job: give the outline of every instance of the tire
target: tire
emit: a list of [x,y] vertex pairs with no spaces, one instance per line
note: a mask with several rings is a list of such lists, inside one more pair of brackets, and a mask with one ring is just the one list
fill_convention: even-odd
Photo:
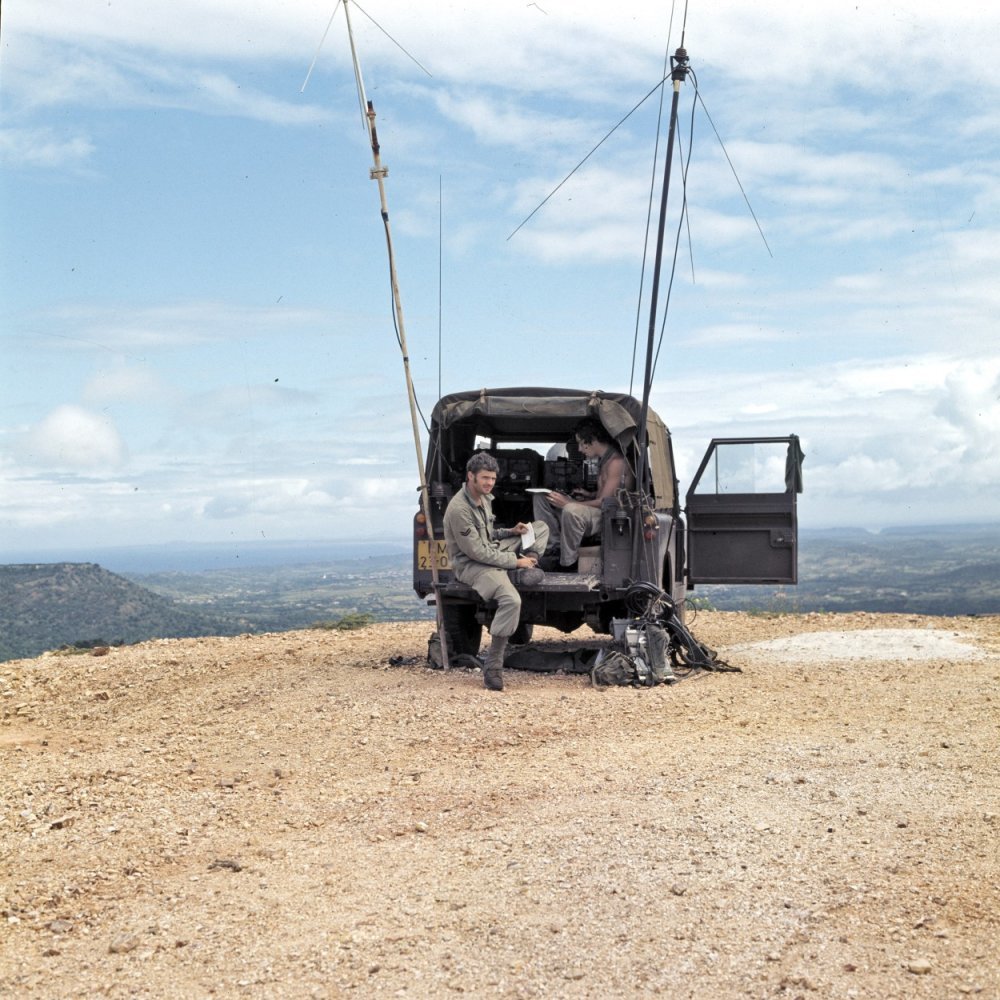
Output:
[[615,601],[606,603],[600,607],[599,616],[599,628],[592,628],[597,634],[612,634],[612,619],[627,617],[627,612],[623,601]]
[[509,640],[512,645],[525,645],[531,642],[533,634],[533,624],[529,623],[519,623],[517,628]]
[[452,603],[446,601],[441,605],[450,652],[456,656],[463,655],[477,656],[482,640],[482,624],[476,620],[476,609],[472,604]]

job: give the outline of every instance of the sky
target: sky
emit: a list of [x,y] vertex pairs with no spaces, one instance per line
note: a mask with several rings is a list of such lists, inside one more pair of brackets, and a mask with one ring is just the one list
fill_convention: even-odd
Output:
[[[805,457],[801,528],[997,522],[1000,509],[1000,8],[989,2],[735,0],[610,4],[588,0],[437,2],[367,0],[350,13],[367,95],[374,103],[411,370],[424,415],[440,394],[491,385],[544,385],[640,391],[653,251],[646,235],[652,194],[655,230],[670,96],[654,89],[683,34],[692,70],[681,89],[660,306],[671,288],[650,402],[670,428],[683,492],[711,437],[800,434]],[[0,27],[0,550],[80,551],[88,546],[407,537],[417,504],[417,458],[392,304],[378,189],[357,98],[344,10],[326,0],[6,0]]]

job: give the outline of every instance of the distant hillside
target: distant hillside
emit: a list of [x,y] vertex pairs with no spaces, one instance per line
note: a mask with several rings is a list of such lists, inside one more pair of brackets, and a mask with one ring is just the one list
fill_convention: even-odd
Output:
[[[178,548],[175,564],[204,566],[208,554],[223,561],[214,568],[190,573],[168,568],[130,574],[127,565],[160,565],[164,552],[142,549],[118,551],[120,577],[89,561],[0,565],[0,660],[33,656],[61,645],[96,639],[131,642],[160,637],[186,637],[288,631],[361,613],[376,621],[431,619],[434,612],[412,592],[412,554],[395,544],[318,543],[308,546],[277,544],[272,549],[244,548],[222,560],[222,547]],[[940,615],[992,615],[1000,613],[1000,528],[997,524],[887,529],[876,534],[859,528],[800,532],[798,587],[699,586],[689,595],[693,606],[761,612],[854,611]]]
[[210,616],[184,608],[171,599],[154,593],[92,563],[64,563],[0,565],[0,661],[34,656],[62,645],[99,639],[109,643],[120,642],[130,643],[156,638],[220,635],[234,635],[247,629],[238,619]]
[[698,587],[693,596],[705,599],[715,608],[729,610],[818,611],[857,611],[943,615],[984,615],[1000,613],[1000,525],[955,525],[935,527],[894,528],[875,533],[857,529],[800,532],[799,579],[797,587],[775,588],[723,585]]

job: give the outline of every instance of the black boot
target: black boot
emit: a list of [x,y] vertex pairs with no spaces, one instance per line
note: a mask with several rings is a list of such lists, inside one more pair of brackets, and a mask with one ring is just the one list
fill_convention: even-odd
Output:
[[492,636],[491,643],[484,665],[483,676],[484,685],[488,690],[500,691],[504,689],[503,674],[504,657],[509,637],[505,636]]
[[543,570],[535,566],[508,570],[508,576],[512,583],[517,587],[534,587],[539,585],[546,578]]

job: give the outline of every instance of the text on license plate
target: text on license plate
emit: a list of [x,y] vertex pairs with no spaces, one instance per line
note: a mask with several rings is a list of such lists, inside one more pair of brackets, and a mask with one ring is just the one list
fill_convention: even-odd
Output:
[[[418,570],[432,571],[430,548],[430,541],[418,541],[417,550],[417,566]],[[437,540],[435,553],[438,571],[451,569],[446,546],[444,540]]]

